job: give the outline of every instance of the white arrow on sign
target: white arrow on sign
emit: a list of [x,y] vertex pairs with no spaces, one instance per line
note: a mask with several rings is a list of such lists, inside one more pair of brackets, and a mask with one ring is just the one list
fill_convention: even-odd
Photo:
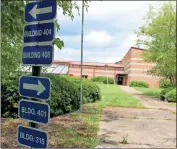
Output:
[[32,17],[36,19],[37,14],[41,14],[48,13],[52,12],[52,7],[38,8],[37,10],[37,3],[31,10],[30,12],[29,10],[29,13]]
[[40,95],[43,91],[47,90],[46,89],[40,81],[39,80],[37,85],[35,84],[31,84],[23,83],[23,89],[33,90],[37,91],[37,95]]

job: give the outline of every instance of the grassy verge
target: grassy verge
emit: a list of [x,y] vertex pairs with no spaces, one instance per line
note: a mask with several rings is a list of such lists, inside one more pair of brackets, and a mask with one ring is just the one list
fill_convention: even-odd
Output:
[[98,102],[97,101],[97,105],[101,107],[101,108],[109,106],[112,107],[131,107],[140,108],[144,107],[136,98],[132,96],[127,94],[118,87],[119,86],[113,85],[108,85],[108,88],[107,85],[102,84],[98,84],[101,90],[102,94],[102,100]]
[[[101,115],[101,109],[96,106],[97,105],[91,104],[86,104],[88,105],[84,105],[82,113],[76,113],[64,115],[57,117],[51,119],[49,124],[46,126],[41,126],[40,129],[47,131],[49,136],[49,148],[93,148],[96,146],[97,142],[97,134],[99,127],[99,123]],[[16,131],[17,126],[21,124],[27,126],[28,126],[28,123],[23,121],[24,120],[16,119],[4,118],[6,119],[1,120],[2,124],[1,126],[2,130],[1,137],[1,147],[4,148],[23,148],[23,147],[17,144],[16,138],[17,134],[17,129]]]
[[163,89],[159,88],[144,88],[138,87],[134,87],[135,89],[141,92],[145,95],[153,97],[160,97],[160,91]]
[[[52,118],[49,124],[41,129],[45,130],[48,132],[49,136],[49,148],[93,148],[96,146],[97,142],[97,133],[99,130],[99,120],[100,122],[102,108],[109,106],[114,107],[118,106],[121,107],[143,107],[143,105],[135,98],[130,95],[128,95],[121,90],[118,86],[114,85],[108,85],[108,89],[106,84],[99,84],[99,86],[101,90],[102,96],[102,100],[98,102],[90,104],[87,104],[83,106],[83,112],[81,113],[75,113]],[[20,147],[22,146],[17,145],[16,138],[16,127],[20,124],[26,125],[28,124],[23,121],[18,119],[15,120],[6,118],[8,119],[3,119],[1,127],[2,129],[1,139],[1,143],[2,147],[11,148]]]
[[46,129],[49,131],[51,131],[49,135],[50,135],[50,146],[55,148],[93,148],[96,146],[97,140],[97,133],[99,128],[99,124],[101,113],[100,109],[91,104],[90,104],[83,106],[83,113],[75,113],[67,117],[65,115],[63,120],[58,120],[59,124],[55,125],[53,124]]

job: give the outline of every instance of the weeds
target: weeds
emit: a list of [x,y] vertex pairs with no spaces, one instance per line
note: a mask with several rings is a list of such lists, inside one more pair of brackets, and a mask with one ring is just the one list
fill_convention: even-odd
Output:
[[122,144],[128,144],[128,134],[124,136],[123,137],[120,142]]

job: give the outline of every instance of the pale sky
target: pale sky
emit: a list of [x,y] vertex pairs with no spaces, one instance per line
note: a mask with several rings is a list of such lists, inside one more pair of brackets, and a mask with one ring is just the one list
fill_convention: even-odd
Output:
[[[135,46],[136,35],[134,34],[134,30],[141,26],[143,23],[143,17],[146,13],[148,9],[148,4],[152,3],[159,6],[160,1],[99,1],[93,1],[89,3],[88,12],[85,12],[84,27],[84,56],[83,58],[84,62],[93,62],[114,63],[122,59],[131,46]],[[64,41],[65,47],[61,50],[55,47],[54,59],[59,60],[80,61],[81,39],[81,16],[76,15],[73,21],[68,17],[63,15],[59,9],[58,11],[57,18],[60,24],[60,32],[56,33],[59,38]],[[79,0],[77,5],[80,5],[80,14],[82,8]]]

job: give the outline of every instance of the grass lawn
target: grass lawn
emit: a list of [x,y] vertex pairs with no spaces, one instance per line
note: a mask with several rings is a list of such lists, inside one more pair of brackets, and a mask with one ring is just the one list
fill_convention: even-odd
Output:
[[98,106],[105,107],[109,106],[114,107],[118,106],[119,107],[133,107],[140,108],[144,107],[136,98],[130,95],[129,95],[120,89],[118,86],[114,85],[108,85],[108,88],[107,85],[103,84],[98,84],[101,90],[102,94],[102,100],[98,102],[97,103]]
[[[135,98],[123,92],[118,86],[114,85],[109,85],[109,86],[102,84],[98,84],[101,89],[102,96],[102,100],[95,103],[83,105],[83,112],[81,113],[78,112],[70,114],[59,116],[51,119],[49,125],[41,127],[41,129],[46,130],[49,135],[49,148],[94,148],[97,143],[97,133],[99,130],[99,120],[100,122],[102,108],[107,106],[116,107],[116,106],[123,107],[143,107],[143,105]],[[15,148],[22,146],[17,145],[16,138],[16,127],[20,124],[26,125],[29,124],[19,119],[11,119],[7,118],[2,120],[1,130],[1,143],[2,147]]]
[[153,97],[160,97],[160,91],[163,89],[159,88],[144,88],[138,87],[134,87],[135,89],[141,92],[145,95]]

